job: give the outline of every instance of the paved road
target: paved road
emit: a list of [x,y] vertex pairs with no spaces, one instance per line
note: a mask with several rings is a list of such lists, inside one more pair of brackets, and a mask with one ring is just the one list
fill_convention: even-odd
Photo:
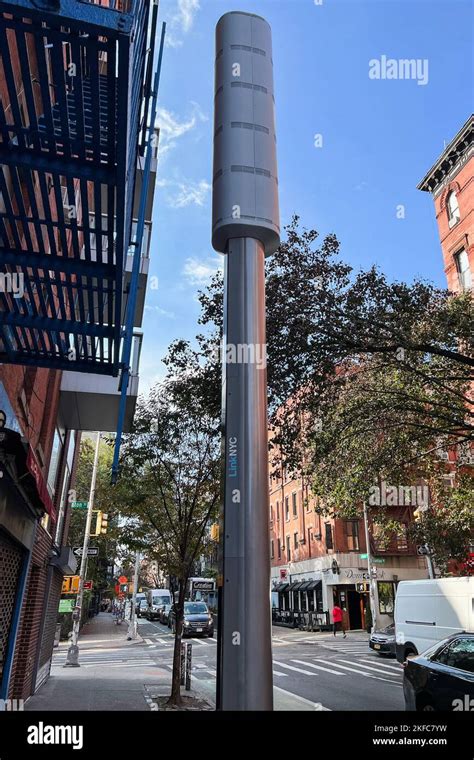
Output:
[[[381,657],[368,648],[368,636],[363,633],[348,633],[347,639],[329,634],[312,634],[274,626],[273,637],[274,687],[282,697],[288,694],[296,696],[307,709],[318,704],[329,710],[365,710],[369,711],[404,710],[402,686],[402,668],[394,659]],[[104,648],[84,651],[81,656],[81,665],[87,669],[103,664],[113,668],[129,668],[148,676],[155,668],[171,672],[174,638],[167,626],[141,619],[137,622],[144,643],[124,651]],[[197,638],[191,639],[193,646],[193,676],[195,688],[213,698],[215,690],[216,664],[216,639]],[[66,653],[57,653],[54,658],[54,665],[61,665]]]

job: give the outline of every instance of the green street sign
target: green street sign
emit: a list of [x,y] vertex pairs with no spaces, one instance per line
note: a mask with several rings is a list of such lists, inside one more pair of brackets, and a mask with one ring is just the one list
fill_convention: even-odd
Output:
[[372,559],[373,563],[378,564],[383,564],[385,563],[385,559],[383,558],[374,558]]
[[84,501],[74,501],[72,502],[71,503],[72,509],[87,510],[88,508],[88,502]]
[[368,557],[367,553],[364,553],[359,555],[360,557],[360,559],[368,559]]
[[74,607],[75,601],[75,599],[61,599],[59,603],[59,613],[67,613],[72,612]]

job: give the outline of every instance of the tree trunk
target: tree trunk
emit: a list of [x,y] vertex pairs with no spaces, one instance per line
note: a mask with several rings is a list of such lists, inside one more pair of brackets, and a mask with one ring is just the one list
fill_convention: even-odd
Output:
[[183,625],[183,619],[184,603],[186,587],[186,582],[181,578],[179,588],[178,599],[175,616],[176,622],[176,626],[174,650],[173,660],[172,687],[171,694],[167,704],[178,706],[182,705],[180,688],[181,672],[181,648]]

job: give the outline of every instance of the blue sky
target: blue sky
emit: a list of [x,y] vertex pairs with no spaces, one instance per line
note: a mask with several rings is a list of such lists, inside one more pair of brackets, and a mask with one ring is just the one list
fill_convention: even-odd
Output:
[[[160,0],[160,19],[168,23],[168,38],[164,56],[159,100],[160,152],[154,208],[150,274],[158,278],[158,289],[148,289],[144,324],[145,338],[141,363],[141,393],[163,375],[162,358],[170,341],[178,337],[191,338],[196,334],[199,309],[195,294],[222,261],[210,244],[213,100],[214,30],[220,15],[232,9],[262,14],[272,25],[278,147],[280,202],[282,227],[296,211],[305,226],[317,228],[321,236],[334,231],[341,242],[343,258],[357,268],[377,264],[390,278],[409,280],[418,274],[441,285],[445,283],[432,199],[415,187],[472,111],[472,41],[473,7],[470,0],[326,0],[320,5],[308,0]],[[369,79],[369,61],[383,57],[398,59],[410,58],[428,60],[428,83],[423,85],[414,80]],[[322,147],[315,147],[315,134],[322,134]],[[404,205],[405,218],[397,218],[398,206]]]

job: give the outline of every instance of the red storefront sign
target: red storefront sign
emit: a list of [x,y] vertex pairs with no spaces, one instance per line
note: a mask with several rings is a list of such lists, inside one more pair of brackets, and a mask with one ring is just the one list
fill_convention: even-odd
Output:
[[30,446],[28,451],[27,460],[27,466],[29,471],[35,480],[36,485],[39,496],[45,508],[46,512],[50,515],[52,520],[55,521],[57,516],[56,511],[48,491],[46,483],[42,475],[41,470],[34,454]]

